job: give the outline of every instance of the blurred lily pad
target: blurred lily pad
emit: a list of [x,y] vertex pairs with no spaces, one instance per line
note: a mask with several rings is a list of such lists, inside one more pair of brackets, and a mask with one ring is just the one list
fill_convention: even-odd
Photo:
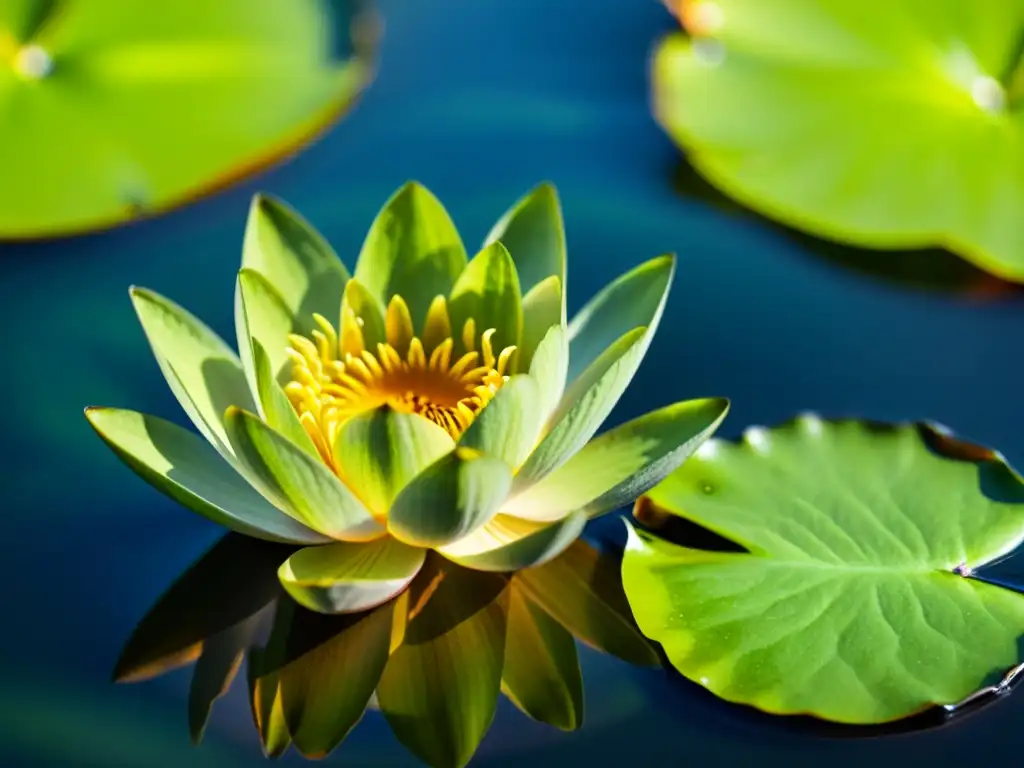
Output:
[[288,154],[317,134],[346,108],[370,78],[368,17],[360,0],[149,0],[140,3],[115,0],[6,0],[0,4],[0,230],[0,238],[28,238],[68,234],[105,227],[171,208],[241,177]]
[[810,415],[773,429],[751,428],[739,444],[715,440],[638,503],[634,515],[654,528],[678,515],[734,542],[746,551],[711,551],[680,546],[652,533],[631,529],[623,564],[624,587],[640,627],[648,637],[661,642],[670,661],[682,674],[723,698],[779,714],[806,714],[850,724],[882,723],[912,715],[935,705],[956,705],[999,678],[1021,661],[1020,640],[1024,633],[1024,596],[974,578],[975,570],[1015,549],[1024,538],[1024,483],[999,455],[957,440],[937,427],[823,420]]
[[796,252],[822,263],[887,284],[909,289],[960,297],[968,301],[983,303],[1018,297],[1024,289],[1024,285],[998,278],[946,249],[937,247],[892,250],[859,247],[815,237],[745,208],[714,186],[696,170],[686,158],[680,158],[673,168],[672,187],[679,196],[713,207],[729,217],[755,223],[778,233],[796,246]]
[[652,64],[657,118],[688,153],[690,161],[717,186],[752,209],[813,234],[868,247],[906,249],[942,245],[1005,279],[1024,282],[1024,221],[1017,215],[1024,202],[1024,129],[1020,108],[1024,97],[1021,32],[1024,27],[1024,5],[1009,0],[969,5],[955,0],[716,0],[686,0],[677,10],[690,35],[674,34],[661,45]]

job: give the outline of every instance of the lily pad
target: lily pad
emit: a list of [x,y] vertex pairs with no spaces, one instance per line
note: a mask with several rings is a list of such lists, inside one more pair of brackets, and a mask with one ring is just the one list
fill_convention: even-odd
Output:
[[682,674],[725,699],[780,714],[809,714],[847,724],[881,723],[911,715],[934,705],[955,705],[1021,661],[1020,640],[1024,633],[1024,596],[974,578],[974,571],[1014,550],[1024,538],[1024,483],[998,454],[951,439],[943,429],[924,425],[885,425],[804,417],[773,429],[751,428],[737,444],[713,439],[680,469],[638,502],[634,515],[654,529],[681,517],[739,545],[743,551],[709,551],[685,547],[631,527],[623,567],[624,586],[641,631],[662,644],[670,661]]
[[9,0],[0,5],[0,202],[0,237],[17,239],[68,234],[105,227],[174,207],[288,155],[323,129],[346,108],[371,76],[362,33],[342,56],[335,56],[332,30],[345,30],[362,5],[356,0],[342,0],[330,6],[322,0],[149,0],[137,3],[85,0]]
[[1015,1],[967,4],[954,0],[783,0],[767,3],[751,0],[685,0],[680,15],[691,36],[673,35],[660,46],[653,64],[654,96],[659,121],[688,152],[691,162],[713,183],[752,209],[819,236],[877,248],[914,248],[940,244],[1001,277],[1024,282],[1024,221],[1017,215],[1024,202],[1024,68],[1021,45],[1024,7]]

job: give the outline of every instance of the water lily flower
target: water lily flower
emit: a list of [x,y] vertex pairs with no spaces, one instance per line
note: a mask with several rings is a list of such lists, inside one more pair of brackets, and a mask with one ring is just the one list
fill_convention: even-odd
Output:
[[153,486],[209,519],[256,538],[306,545],[281,564],[278,578],[299,604],[324,613],[353,612],[381,604],[402,591],[420,570],[429,548],[465,568],[503,572],[539,565],[558,555],[579,535],[588,519],[631,502],[681,464],[724,418],[729,401],[714,398],[675,403],[592,439],[623,393],[647,350],[663,311],[675,264],[674,256],[657,257],[615,280],[566,322],[566,239],[555,189],[543,184],[521,200],[495,225],[481,251],[471,260],[447,212],[429,190],[410,182],[388,201],[372,225],[351,275],[324,239],[296,213],[274,198],[256,196],[248,223],[234,301],[239,354],[178,304],[147,289],[131,288],[133,304],[166,381],[202,437],[155,416],[108,408],[87,408],[91,425],[124,462]]

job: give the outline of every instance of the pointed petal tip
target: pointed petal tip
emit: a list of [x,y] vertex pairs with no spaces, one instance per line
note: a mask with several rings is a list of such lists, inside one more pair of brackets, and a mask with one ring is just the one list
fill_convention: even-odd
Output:
[[558,205],[559,199],[556,185],[550,180],[543,180],[531,189],[525,197],[527,199],[545,197]]
[[133,302],[137,299],[142,299],[151,300],[156,297],[156,292],[144,287],[133,284],[128,287],[129,295]]
[[647,261],[645,265],[652,268],[667,268],[674,270],[678,262],[678,257],[676,253],[672,252],[667,252]]
[[426,185],[417,179],[409,179],[397,189],[393,196],[396,198],[405,194],[425,194],[437,198]]
[[704,406],[710,409],[720,411],[723,417],[727,414],[731,407],[731,400],[726,397],[715,396],[715,397],[699,398],[690,402],[696,405]]
[[285,209],[292,213],[293,209],[281,198],[266,191],[259,191],[252,196],[250,206],[250,213],[263,212],[275,209]]
[[509,250],[500,239],[494,241],[487,246],[493,249],[505,257],[512,261],[512,257]]

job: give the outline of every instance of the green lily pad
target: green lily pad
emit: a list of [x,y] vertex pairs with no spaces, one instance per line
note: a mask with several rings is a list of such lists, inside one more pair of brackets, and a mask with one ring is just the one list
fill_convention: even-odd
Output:
[[769,3],[752,0],[686,0],[680,15],[691,36],[673,35],[660,46],[653,65],[654,95],[659,121],[688,152],[691,161],[713,183],[752,209],[819,236],[877,248],[909,248],[940,244],[1001,277],[1024,282],[1024,221],[1018,214],[1024,202],[1024,70],[1020,59],[1024,9],[1017,1],[965,4],[956,0],[785,0]]
[[[354,42],[355,54],[344,60],[335,58],[330,31],[347,26],[322,0],[149,0],[137,3],[96,2],[89,0],[8,0],[0,5],[0,228],[0,239],[54,236],[105,227],[176,206],[283,157],[317,134],[346,108],[371,76],[362,35]],[[358,8],[356,0],[336,3],[337,13]]]
[[780,714],[808,714],[850,724],[882,723],[908,716],[934,705],[955,705],[1021,661],[1020,640],[1024,633],[1024,596],[971,577],[975,570],[1015,549],[1024,538],[1024,484],[998,454],[953,440],[936,426],[888,426],[852,421],[827,422],[808,415],[774,429],[750,428],[740,444],[714,440],[636,505],[637,519],[667,533],[672,521],[683,518],[730,540],[746,551],[709,551],[685,547],[631,528],[623,566],[624,588],[642,632],[662,644],[671,663],[684,675],[723,698]]

